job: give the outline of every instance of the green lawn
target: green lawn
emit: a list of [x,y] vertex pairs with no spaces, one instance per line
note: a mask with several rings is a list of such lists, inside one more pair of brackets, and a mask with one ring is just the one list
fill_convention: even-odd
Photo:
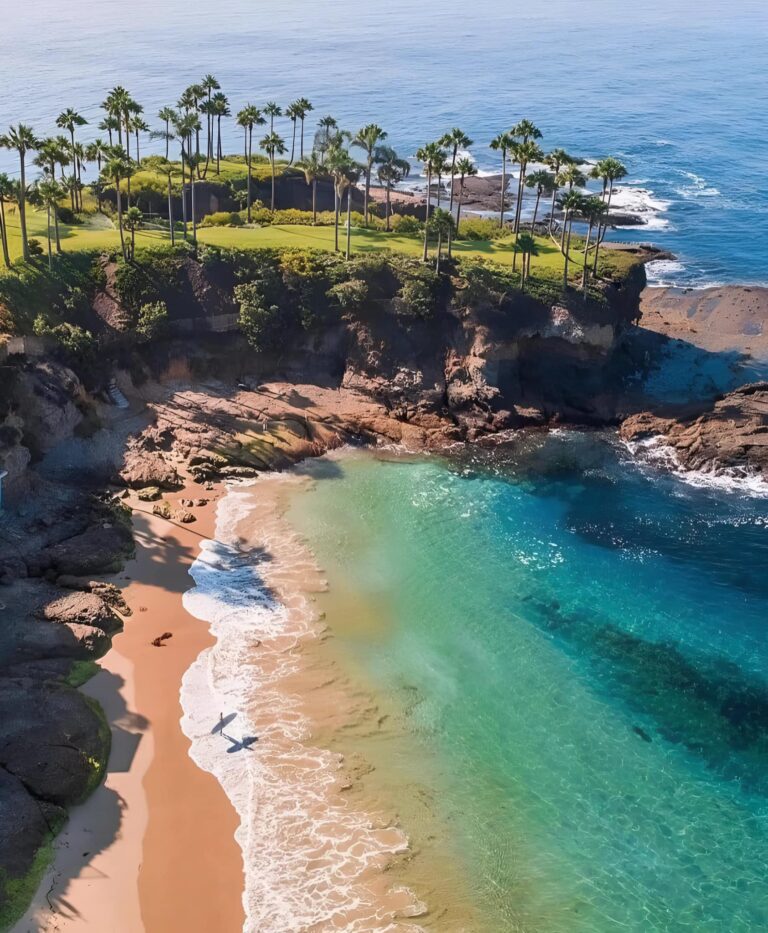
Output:
[[[272,225],[260,227],[222,227],[198,228],[198,238],[201,243],[236,248],[296,247],[333,250],[334,227],[313,227],[309,225]],[[101,214],[93,214],[81,225],[67,226],[60,224],[62,248],[66,251],[118,249],[120,244],[119,233],[111,219]],[[352,235],[353,252],[362,252],[387,249],[419,257],[422,251],[422,237],[400,235],[354,227]],[[508,267],[512,262],[512,236],[491,241],[454,241],[453,254],[463,257],[483,257]],[[563,260],[558,248],[550,239],[538,237],[537,241],[538,255],[532,258],[532,274],[541,273],[551,276],[562,272]],[[27,209],[28,235],[38,239],[46,249],[46,212]],[[17,258],[22,254],[18,214],[7,213],[11,258]],[[142,230],[136,235],[137,247],[154,246],[170,241],[168,235],[162,231]],[[610,257],[611,268],[619,271],[635,262],[631,254],[613,252]],[[345,247],[345,231],[340,228],[340,247]],[[572,259],[578,265],[579,253],[572,249]],[[578,271],[574,264],[574,275]]]

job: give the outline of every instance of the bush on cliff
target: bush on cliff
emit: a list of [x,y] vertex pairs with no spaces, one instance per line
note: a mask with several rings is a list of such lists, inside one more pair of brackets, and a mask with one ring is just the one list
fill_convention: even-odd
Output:
[[295,328],[296,320],[290,309],[273,303],[269,303],[267,295],[261,284],[257,282],[245,284],[235,287],[235,295],[240,303],[239,326],[252,348],[258,352],[273,352],[279,350]]
[[139,310],[136,332],[140,339],[146,343],[164,336],[168,329],[168,310],[165,302],[159,301],[143,305]]

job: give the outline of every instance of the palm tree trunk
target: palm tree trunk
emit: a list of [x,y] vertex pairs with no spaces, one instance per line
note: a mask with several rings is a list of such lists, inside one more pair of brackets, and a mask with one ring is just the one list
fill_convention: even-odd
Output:
[[24,154],[20,154],[20,178],[18,204],[19,212],[20,229],[22,241],[22,254],[24,260],[29,260],[30,256],[27,236],[26,213],[26,186],[25,175]]
[[351,200],[352,186],[350,183],[347,187],[347,220],[346,243],[346,258],[348,261],[351,257]]
[[270,159],[271,163],[271,211],[274,212],[275,210],[275,153],[273,152]]
[[190,172],[191,192],[191,210],[192,216],[193,238],[193,243],[197,246],[197,232],[196,209],[195,186],[194,170]]
[[454,144],[451,166],[451,185],[449,206],[449,210],[452,214],[454,199],[454,192],[455,170],[458,147]]
[[502,174],[501,191],[500,214],[500,229],[503,228],[504,221],[506,188],[507,184],[506,177],[506,151],[502,150]]
[[168,213],[170,237],[172,246],[175,246],[175,236],[173,214],[172,187],[171,176],[169,171],[168,178]]
[[6,267],[11,267],[8,245],[7,229],[4,206],[5,202],[4,197],[0,197],[0,239],[2,243],[3,256]]
[[135,131],[136,147],[136,162],[140,167],[140,144],[139,131],[137,130]]
[[57,205],[54,205],[53,210],[54,227],[55,233],[56,251],[59,255],[62,252],[60,240],[59,221],[57,209]]
[[313,226],[316,225],[317,217],[317,179],[313,177],[312,186],[312,207],[313,221],[312,219]]
[[[583,269],[582,278],[582,288],[586,298],[587,288],[587,277],[588,255],[590,246],[591,236],[593,228],[593,219],[590,218],[586,239],[584,251]],[[598,228],[598,234],[599,232],[599,226]]]
[[531,227],[531,234],[535,236],[535,226],[542,192],[541,188],[537,186],[537,194]]
[[559,189],[556,183],[553,188],[551,203],[549,223],[549,230],[550,236],[552,233],[552,229],[554,220],[554,216],[556,201],[556,197]]
[[[165,158],[167,162],[169,158],[170,134],[170,124],[169,120],[166,120],[166,124],[165,137],[166,143]],[[111,137],[110,142],[111,144]]]
[[459,228],[462,204],[463,203],[464,185],[464,180],[462,176],[460,184],[457,208],[456,223],[456,229],[455,227],[456,236],[458,239],[459,232]]
[[248,130],[248,141],[246,158],[247,164],[247,219],[250,224],[252,217],[251,209],[252,205],[252,180],[251,173],[252,145],[252,125]]
[[435,272],[439,274],[441,256],[442,248],[442,229],[438,229],[438,233],[437,246],[435,268]]
[[50,203],[47,203],[47,241],[48,263],[49,270],[52,270],[52,258],[51,235],[51,212]]
[[607,230],[607,220],[610,209],[613,187],[613,181],[611,181],[607,201],[607,207],[605,215],[605,223],[601,220],[599,221],[596,239],[594,260],[593,265],[593,275],[597,276],[597,271],[599,251],[601,244]]
[[182,148],[181,161],[182,183],[182,204],[183,226],[183,237],[186,242],[188,234],[187,227],[187,214],[186,191],[186,183],[185,160],[183,149]]
[[303,147],[304,143],[304,118],[302,115],[301,120],[300,143],[300,159],[303,160],[304,156],[304,151]]
[[221,116],[217,116],[217,156],[216,160],[217,164],[217,168],[216,170],[218,176],[220,173],[220,164],[222,152],[221,131]]
[[431,171],[429,169],[427,175],[427,192],[425,218],[424,240],[423,247],[423,262],[426,262],[428,257],[428,226],[430,202],[431,180]]
[[334,185],[334,200],[335,222],[335,243],[334,248],[335,252],[339,252],[339,225],[340,203],[340,198],[337,187]]
[[364,195],[364,222],[367,227],[369,220],[369,197],[371,173],[371,163],[367,162],[366,177]]
[[519,181],[519,187],[517,199],[517,204],[515,220],[515,233],[519,232],[521,220],[526,170],[526,165],[521,162]]
[[564,290],[567,290],[568,286],[568,272],[569,256],[571,236],[572,226],[572,214],[566,214],[565,222],[564,226],[568,228],[567,238],[565,246],[564,263]]
[[297,119],[293,118],[293,125],[292,144],[291,149],[290,164],[293,164],[294,158],[295,149],[296,131],[296,120]]
[[390,233],[391,227],[391,183],[387,181],[386,190],[386,231]]
[[133,260],[135,253],[135,227],[133,224],[131,227],[131,260]]
[[116,178],[116,187],[118,192],[117,199],[118,221],[120,236],[122,257],[125,262],[126,259],[126,251],[123,226],[122,213],[122,200],[120,194],[120,179]]

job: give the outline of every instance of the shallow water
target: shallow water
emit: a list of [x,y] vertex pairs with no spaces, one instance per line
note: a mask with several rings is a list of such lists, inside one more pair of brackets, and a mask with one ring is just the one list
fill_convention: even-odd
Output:
[[[389,0],[385,7],[350,0],[319,3],[272,0],[267,13],[248,0],[223,0],[203,16],[179,0],[165,2],[104,0],[95,8],[84,0],[37,0],[27,4],[5,4],[0,69],[0,126],[23,120],[46,134],[59,110],[76,106],[91,122],[82,137],[91,136],[107,89],[120,82],[143,104],[151,123],[159,107],[173,103],[183,88],[210,70],[218,76],[236,111],[248,100],[287,102],[303,94],[313,100],[317,115],[332,113],[350,130],[375,119],[390,133],[390,141],[405,155],[458,123],[476,142],[473,152],[482,170],[497,170],[487,144],[500,130],[526,116],[542,127],[544,147],[563,146],[587,159],[613,153],[628,163],[631,188],[616,199],[630,210],[641,209],[650,225],[624,231],[623,239],[651,240],[678,253],[679,260],[650,269],[657,281],[702,285],[726,281],[768,282],[768,199],[762,168],[768,161],[765,38],[768,33],[768,6],[760,0],[734,0],[726,6],[716,0],[655,0],[633,5],[604,0],[553,0],[541,6],[479,0],[470,7],[455,0],[416,4],[402,0]],[[226,149],[240,151],[241,139],[233,120],[224,125]],[[0,170],[17,170],[11,154],[0,151]],[[290,137],[290,124],[282,122],[278,131]]]
[[[490,916],[481,929],[540,931],[754,931],[768,927],[768,649],[764,635],[768,604],[768,502],[764,499],[695,486],[632,461],[626,451],[605,435],[562,433],[532,439],[466,462],[377,460],[367,456],[344,457],[295,500],[287,518],[300,529],[328,576],[331,592],[324,598],[336,651],[386,708],[400,709],[399,727],[413,762],[429,762],[421,779],[445,841],[460,861],[473,899]],[[374,613],[366,625],[333,613],[335,581]],[[363,736],[356,744],[361,754],[375,746]]]

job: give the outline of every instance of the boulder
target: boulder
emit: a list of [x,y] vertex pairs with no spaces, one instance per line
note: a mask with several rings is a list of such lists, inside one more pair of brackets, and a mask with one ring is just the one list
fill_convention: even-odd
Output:
[[108,634],[113,634],[122,629],[121,621],[102,598],[93,592],[72,592],[59,597],[45,604],[37,613],[39,617],[52,622],[87,625],[100,629]]
[[56,570],[58,575],[84,575],[113,573],[121,569],[125,560],[133,555],[133,541],[130,529],[122,525],[112,525],[108,527],[101,525],[90,527],[85,531],[45,550],[42,555],[47,565]]
[[176,469],[166,461],[162,454],[158,451],[145,450],[134,447],[128,450],[124,459],[124,465],[120,473],[120,479],[128,485],[134,488],[158,487],[162,489],[175,489],[182,485]]
[[103,772],[109,753],[111,735],[103,716],[87,697],[71,687],[50,681],[42,682],[25,679],[0,678],[0,766],[17,777],[34,796],[60,806],[67,806],[78,802],[95,787]]
[[181,523],[187,524],[188,523],[192,523],[196,521],[196,516],[186,509],[180,509],[175,512],[174,515],[175,520]]
[[30,794],[18,777],[0,767],[0,904],[6,903],[10,895],[9,886],[17,879],[21,879],[30,870],[38,850],[47,842],[52,830],[63,823],[64,811],[55,812],[46,812]]
[[140,501],[155,501],[161,498],[162,493],[159,487],[155,486],[150,486],[138,490],[137,497]]

